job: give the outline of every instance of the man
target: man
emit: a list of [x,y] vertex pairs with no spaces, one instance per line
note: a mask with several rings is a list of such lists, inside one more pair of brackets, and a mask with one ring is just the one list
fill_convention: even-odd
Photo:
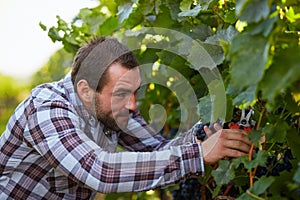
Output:
[[[241,130],[225,130],[215,127],[218,131],[201,144],[195,141],[193,133],[189,131],[170,141],[155,133],[145,122],[138,112],[136,101],[136,94],[141,82],[139,74],[138,63],[130,50],[115,39],[100,37],[93,40],[79,50],[74,60],[72,72],[59,82],[45,84],[33,89],[29,97],[18,106],[8,122],[7,127],[0,140],[0,199],[93,199],[97,191],[103,193],[141,191],[153,189],[176,183],[181,179],[192,176],[201,176],[204,172],[204,163],[211,164],[225,157],[238,157],[246,154],[249,150],[251,144],[246,133]],[[118,143],[129,151],[115,153]],[[210,135],[209,129],[205,127],[206,132]]]

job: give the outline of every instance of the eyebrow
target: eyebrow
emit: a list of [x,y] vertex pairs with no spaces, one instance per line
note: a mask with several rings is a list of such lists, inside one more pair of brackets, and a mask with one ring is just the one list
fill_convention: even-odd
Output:
[[[120,92],[132,93],[132,91],[132,90],[125,88],[119,87],[121,88],[117,88],[116,91],[115,89],[113,93]],[[142,87],[140,86],[134,91],[133,92],[136,92]]]

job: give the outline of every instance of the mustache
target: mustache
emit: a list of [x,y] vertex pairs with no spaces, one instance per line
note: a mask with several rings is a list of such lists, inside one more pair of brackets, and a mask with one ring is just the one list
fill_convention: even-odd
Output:
[[116,117],[123,116],[129,116],[131,112],[129,111],[123,111],[119,112],[117,115],[116,113]]

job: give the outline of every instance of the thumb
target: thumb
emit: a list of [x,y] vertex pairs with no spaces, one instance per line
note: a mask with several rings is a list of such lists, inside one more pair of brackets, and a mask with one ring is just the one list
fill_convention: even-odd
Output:
[[206,125],[205,124],[204,128],[203,128],[208,138],[209,137],[213,134],[213,131]]

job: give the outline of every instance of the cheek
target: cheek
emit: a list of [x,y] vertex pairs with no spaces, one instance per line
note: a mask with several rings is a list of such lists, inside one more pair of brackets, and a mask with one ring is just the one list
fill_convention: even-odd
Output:
[[126,100],[124,99],[119,98],[115,97],[117,98],[112,98],[111,105],[112,110],[114,111],[118,111],[122,109],[125,105],[126,104]]
[[97,103],[96,101],[98,108],[100,108],[102,111],[107,112],[111,110],[111,107],[112,103],[111,98],[108,97],[103,95],[100,95],[97,99]]

